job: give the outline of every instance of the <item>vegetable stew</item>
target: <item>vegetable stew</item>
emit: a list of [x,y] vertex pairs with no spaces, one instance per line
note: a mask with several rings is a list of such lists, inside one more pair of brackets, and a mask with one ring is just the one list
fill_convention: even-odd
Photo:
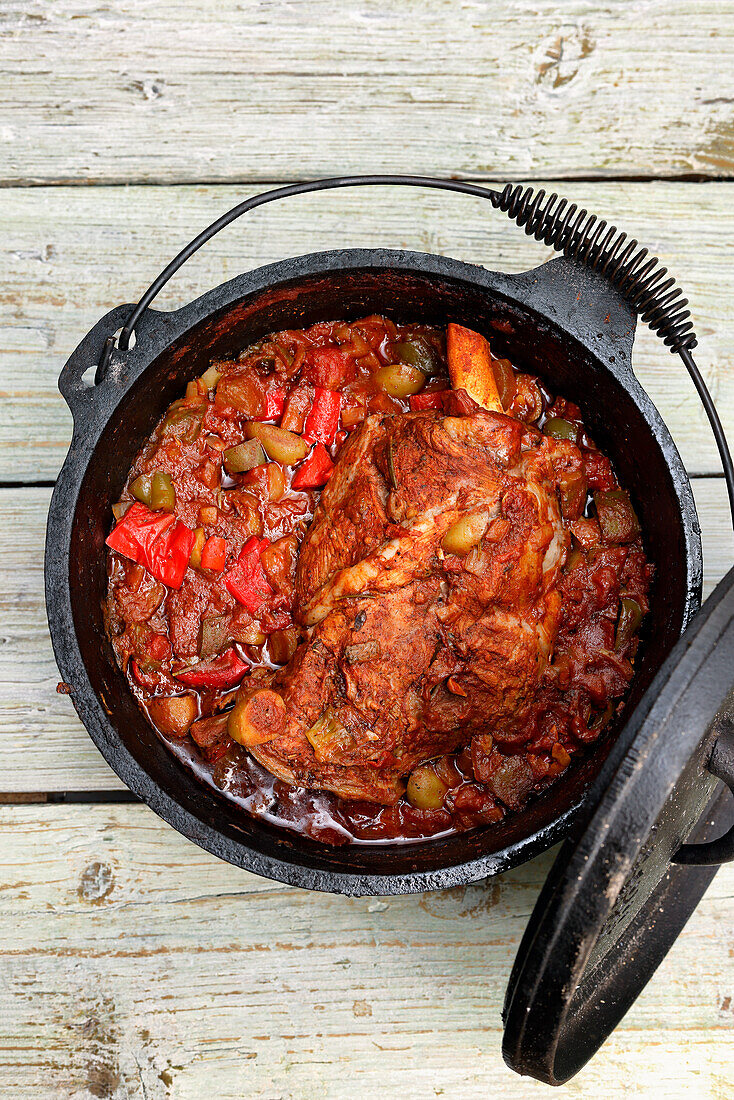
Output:
[[622,704],[631,680],[652,577],[632,503],[583,423],[579,409],[494,353],[483,336],[454,324],[446,331],[375,316],[271,334],[230,361],[215,361],[167,410],[130,470],[109,538],[107,623],[116,657],[137,699],[165,744],[202,780],[250,812],[329,844],[383,842],[435,836],[499,822],[559,777],[599,736]]

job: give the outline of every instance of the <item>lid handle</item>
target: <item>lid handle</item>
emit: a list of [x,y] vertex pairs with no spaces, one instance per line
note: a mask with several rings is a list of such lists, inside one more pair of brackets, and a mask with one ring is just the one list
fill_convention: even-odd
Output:
[[[707,843],[689,844],[683,845],[672,858],[674,863],[702,866],[716,865],[734,861],[734,825],[721,837]],[[724,782],[734,795],[734,719],[730,714],[722,717],[719,730],[708,765],[709,772]]]

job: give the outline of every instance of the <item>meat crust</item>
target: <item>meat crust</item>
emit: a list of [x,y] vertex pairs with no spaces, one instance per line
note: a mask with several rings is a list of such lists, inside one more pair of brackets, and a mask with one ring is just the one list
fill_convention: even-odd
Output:
[[[515,742],[522,737],[523,712],[531,703],[554,647],[561,604],[557,584],[569,545],[558,504],[558,478],[567,465],[569,444],[556,442],[510,416],[482,411],[460,418],[431,411],[395,416],[370,416],[344,446],[300,551],[296,582],[296,616],[304,636],[290,664],[273,675],[271,686],[286,702],[286,731],[251,751],[267,769],[290,783],[333,791],[342,796],[392,805],[401,795],[404,777],[421,762],[468,744],[473,736],[489,734]],[[469,516],[477,532],[475,543],[464,556],[448,553],[442,545],[449,529]]]

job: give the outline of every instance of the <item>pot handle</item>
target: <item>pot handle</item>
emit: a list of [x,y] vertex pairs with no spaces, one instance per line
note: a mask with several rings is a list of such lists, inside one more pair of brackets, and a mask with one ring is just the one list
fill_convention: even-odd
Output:
[[[130,315],[131,305],[118,305],[97,322],[71,355],[60,373],[58,385],[60,391],[75,418],[87,398],[95,392],[95,387],[103,380],[109,367],[110,353],[115,341],[115,334],[120,331],[126,318]],[[95,368],[94,380],[93,384],[85,382],[84,377],[92,368]]]

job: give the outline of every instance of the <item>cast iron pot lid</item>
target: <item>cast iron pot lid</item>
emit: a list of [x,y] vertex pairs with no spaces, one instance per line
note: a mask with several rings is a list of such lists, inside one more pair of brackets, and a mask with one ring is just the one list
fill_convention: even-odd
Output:
[[628,1010],[674,942],[706,890],[719,863],[734,857],[734,658],[734,567],[723,579],[671,653],[614,746],[589,794],[588,809],[573,838],[565,841],[538,900],[518,950],[505,1000],[503,1054],[510,1068],[554,1085],[567,1081],[589,1060]]

